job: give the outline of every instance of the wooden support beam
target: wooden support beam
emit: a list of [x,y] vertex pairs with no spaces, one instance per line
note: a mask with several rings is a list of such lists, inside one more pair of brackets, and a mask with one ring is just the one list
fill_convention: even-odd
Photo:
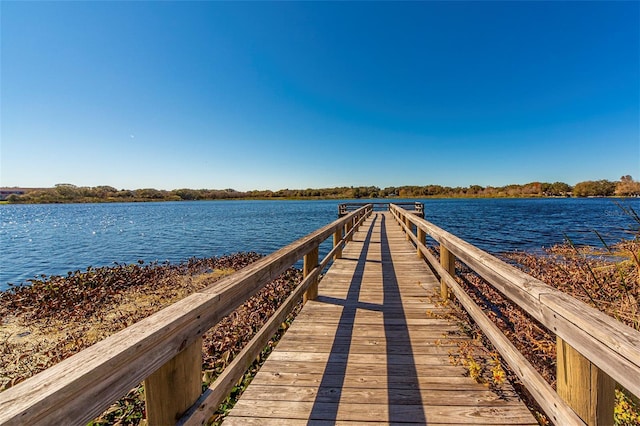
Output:
[[[440,264],[452,277],[456,277],[455,264],[455,255],[448,250],[443,244],[440,244]],[[445,280],[441,277],[441,296],[444,301],[450,298],[450,292]]]
[[604,425],[612,425],[614,420],[615,390],[615,381],[562,339],[557,336],[557,391],[561,398],[568,403],[580,418],[589,426]]
[[[333,236],[333,247],[334,247],[338,246],[341,242],[343,235],[343,229],[341,228],[337,228]],[[334,260],[336,260],[342,258],[342,248],[338,248],[334,256]]]
[[[317,246],[304,256],[303,277],[305,278],[318,266],[319,250]],[[317,277],[310,285],[308,289],[304,294],[303,303],[305,303],[309,300],[316,300],[318,293],[318,282]]]
[[175,424],[181,417],[198,399],[202,392],[202,336],[188,346],[147,378],[144,382],[146,404],[147,422],[148,426]]
[[352,235],[348,235],[353,227],[353,220],[351,220],[347,222],[346,225],[345,235],[347,235],[346,241],[352,241]]
[[421,245],[424,246],[426,245],[426,234],[424,230],[418,227],[417,230],[417,237],[418,241],[417,246],[417,257],[421,259],[425,258],[424,257],[420,248]]
[[407,227],[408,228],[406,234],[406,240],[410,242],[411,238],[409,234],[412,232],[412,224],[410,221],[408,216],[405,216],[404,219],[405,224]]

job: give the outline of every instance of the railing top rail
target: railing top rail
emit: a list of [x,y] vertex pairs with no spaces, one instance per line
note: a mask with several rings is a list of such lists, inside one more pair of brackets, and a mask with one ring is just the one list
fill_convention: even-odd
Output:
[[101,413],[111,404],[195,341],[206,331],[312,250],[356,217],[371,210],[372,206],[368,204],[323,227],[202,290],[183,299],[34,376],[0,393],[0,424],[73,424],[86,423]]
[[390,210],[397,212],[442,245],[511,300],[517,304],[530,315],[572,346],[599,368],[636,396],[640,395],[640,333],[600,311],[550,286],[427,221],[392,203]]
[[384,201],[380,201],[378,202],[347,202],[339,204],[338,207],[339,216],[342,216],[356,209],[366,205],[372,205],[374,211],[384,210],[388,210],[391,204],[406,207],[413,207],[407,210],[412,211],[420,215],[422,215],[424,211],[424,203],[417,201],[404,201],[400,202]]

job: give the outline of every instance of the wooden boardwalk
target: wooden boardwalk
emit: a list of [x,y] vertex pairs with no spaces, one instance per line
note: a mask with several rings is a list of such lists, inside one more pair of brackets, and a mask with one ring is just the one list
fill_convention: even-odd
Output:
[[225,421],[224,425],[270,424],[439,424],[532,425],[539,424],[507,384],[499,394],[465,376],[465,368],[450,363],[450,352],[457,350],[456,342],[467,338],[453,321],[435,318],[428,311],[442,313],[443,308],[430,301],[429,295],[439,292],[440,284],[424,262],[417,257],[415,247],[407,241],[399,226],[388,212],[375,212],[363,225],[321,281],[318,298],[307,303]]

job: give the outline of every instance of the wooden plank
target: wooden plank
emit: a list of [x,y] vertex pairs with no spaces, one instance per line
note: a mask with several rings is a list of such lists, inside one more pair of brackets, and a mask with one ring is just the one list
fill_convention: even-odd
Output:
[[[305,315],[314,316],[318,311],[333,312],[340,312],[344,307],[357,308],[355,315],[356,319],[364,321],[379,318],[383,318],[390,319],[394,317],[403,318],[403,314],[407,320],[426,320],[442,318],[446,314],[451,312],[439,305],[432,305],[430,304],[419,306],[413,304],[397,305],[404,309],[383,309],[379,306],[365,301],[361,301],[353,303],[349,302],[345,302],[335,298],[330,299],[321,295],[319,300],[320,306],[309,306],[309,308],[300,314]],[[328,316],[326,322],[337,320],[333,316]]]
[[[306,322],[303,327],[308,334],[317,334],[321,335],[329,333],[334,336],[349,335],[355,334],[361,336],[385,336],[389,333],[398,333],[403,332],[429,335],[441,333],[460,333],[460,329],[457,325],[451,324],[430,324],[430,329],[408,328],[406,324],[375,324],[371,323],[367,324],[355,324],[353,319],[347,318],[335,323],[316,323]],[[299,324],[295,330],[302,328]],[[349,324],[351,327],[344,327]]]
[[[422,347],[439,346],[452,346],[457,347],[458,343],[469,340],[468,336],[459,335],[457,336],[438,336],[426,339],[422,337],[418,337],[410,338],[407,342],[413,350],[418,350]],[[338,348],[342,342],[336,342],[334,336],[327,335],[321,336],[313,336],[301,334],[288,336],[287,341],[281,341],[278,345],[284,349],[289,342],[293,345],[297,345],[314,344],[318,345],[331,346],[335,343]],[[374,338],[358,336],[353,336],[347,344],[351,347],[366,346],[372,346],[378,348],[379,351],[386,346],[386,339],[382,338]],[[403,350],[402,347],[395,346],[395,350]]]
[[[384,420],[396,422],[411,422],[421,418],[424,419],[423,424],[429,424],[441,422],[471,424],[478,423],[485,424],[489,421],[493,424],[532,424],[532,416],[524,405],[482,406],[462,406],[444,405],[440,406],[430,405],[400,405],[349,403],[332,403],[246,400],[240,399],[232,412],[231,417],[264,417],[319,420],[329,420],[346,421],[358,421],[363,422]],[[236,413],[245,413],[240,416]]]
[[[336,363],[348,363],[349,365],[368,364],[381,364],[385,363],[389,366],[395,364],[404,365],[410,363],[417,365],[434,366],[448,366],[451,364],[448,358],[448,350],[444,350],[437,354],[418,354],[414,353],[406,354],[398,354],[382,353],[374,354],[340,353],[332,352],[326,353],[304,352],[286,352],[282,350],[277,350],[269,357],[277,361],[289,361],[319,363]],[[329,364],[327,368],[331,368]]]
[[499,395],[487,389],[454,389],[450,386],[446,389],[432,389],[427,393],[420,392],[420,389],[402,388],[396,388],[390,393],[387,388],[355,388],[340,386],[328,386],[324,387],[284,385],[278,387],[278,393],[274,395],[272,386],[262,384],[252,383],[243,395],[243,400],[312,402],[317,401],[324,403],[347,403],[358,404],[366,400],[366,404],[428,405],[443,406],[493,406],[520,405],[521,401],[513,393],[509,396]]
[[399,376],[392,379],[385,375],[373,376],[367,376],[330,374],[275,371],[264,369],[253,379],[252,384],[269,385],[275,387],[283,386],[317,387],[322,383],[330,387],[359,388],[404,389],[409,389],[425,391],[434,390],[471,390],[484,391],[488,388],[483,384],[478,383],[462,375],[457,368],[455,374],[443,375],[425,375],[414,378],[403,376]]
[[[451,325],[450,321],[440,318],[427,318],[423,310],[422,317],[402,319],[399,315],[389,318],[383,318],[382,315],[366,317],[362,316],[356,316],[352,321],[353,324],[357,324],[363,326],[383,326],[387,325],[392,326],[416,326],[443,327],[449,329]],[[338,318],[325,317],[323,322],[317,322],[311,317],[306,315],[302,318],[295,318],[301,324],[314,324],[319,325],[324,324],[329,326],[340,324],[340,319]],[[295,326],[299,328],[303,327]]]
[[[268,426],[362,426],[362,422],[346,421],[341,421],[315,420],[311,421],[300,419],[270,418],[262,418],[230,417],[225,421],[225,425],[234,426],[251,426],[253,425]],[[368,421],[365,426],[424,426],[424,423],[408,422],[394,422]],[[428,425],[447,426],[464,426],[469,423],[462,423],[440,422],[436,423],[430,420]],[[489,418],[486,423],[481,423],[477,419],[473,425],[482,426],[488,426],[497,424]],[[539,426],[537,422],[522,424],[524,426]]]
[[395,345],[386,345],[383,341],[376,344],[354,344],[353,340],[350,343],[338,344],[331,342],[299,342],[291,340],[286,341],[278,344],[278,351],[291,352],[323,353],[369,355],[374,354],[386,354],[387,356],[404,355],[447,355],[452,352],[456,352],[458,346],[451,342],[446,345],[442,344],[438,345],[413,345],[408,348]]
[[[390,370],[396,375],[402,375],[409,376],[413,379],[425,375],[445,376],[450,375],[464,375],[467,371],[464,367],[449,365],[444,361],[436,365],[430,364],[405,365],[399,364],[395,364],[392,369],[387,367],[387,364],[373,363],[350,363],[346,364],[341,362],[335,363],[319,362],[273,361],[264,364],[262,368],[266,371],[278,372],[289,371],[295,371],[301,373],[309,373],[330,374],[329,370],[333,369],[337,371],[341,369],[345,369],[345,375],[364,376],[387,376]],[[326,369],[328,373],[324,373]]]

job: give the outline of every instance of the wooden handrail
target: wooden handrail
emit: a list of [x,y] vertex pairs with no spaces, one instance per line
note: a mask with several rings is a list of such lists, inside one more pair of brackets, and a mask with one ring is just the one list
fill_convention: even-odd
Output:
[[[372,205],[365,205],[359,209],[259,260],[245,268],[109,337],[0,394],[0,424],[85,424],[105,410],[111,404],[143,380],[160,371],[194,344],[199,344],[202,335],[224,317],[306,255],[319,247],[322,242],[349,227],[351,232],[345,234],[328,256],[311,272],[299,287],[303,287],[319,274],[348,239],[362,220],[372,212]],[[175,423],[183,413],[177,410],[167,421],[157,419],[158,423]],[[238,369],[236,381],[245,371]],[[182,389],[172,388],[173,393],[180,394]],[[176,371],[167,371],[168,376]]]
[[[400,207],[392,205],[390,210],[418,249],[483,330],[543,408],[559,424],[579,424],[584,421],[590,424],[597,424],[593,417],[579,412],[582,420],[576,420],[565,408],[555,392],[540,388],[541,384],[532,375],[523,371],[524,364],[520,358],[514,363],[514,348],[510,348],[506,341],[500,338],[494,340],[495,332],[475,311],[477,305],[464,297],[464,292],[453,278],[451,269],[443,267],[428,250],[424,243],[424,237],[414,235],[407,223],[414,225],[419,232],[424,232],[439,243],[441,250],[445,250],[467,265],[503,294],[576,350],[591,363],[636,396],[640,396],[640,333],[603,313],[500,260]],[[579,411],[572,405],[573,411]]]
[[317,284],[317,279],[329,263],[342,249],[346,243],[346,238],[351,236],[362,222],[367,218],[371,211],[370,209],[366,214],[361,214],[359,218],[354,219],[355,223],[350,232],[342,238],[334,241],[334,247],[316,267],[309,271],[302,281],[293,291],[266,323],[236,357],[232,362],[209,387],[192,407],[182,417],[177,424],[181,426],[204,425],[212,417],[219,406],[229,394],[234,386],[267,344],[270,337],[274,335],[280,325],[286,318],[298,302],[312,285]]

